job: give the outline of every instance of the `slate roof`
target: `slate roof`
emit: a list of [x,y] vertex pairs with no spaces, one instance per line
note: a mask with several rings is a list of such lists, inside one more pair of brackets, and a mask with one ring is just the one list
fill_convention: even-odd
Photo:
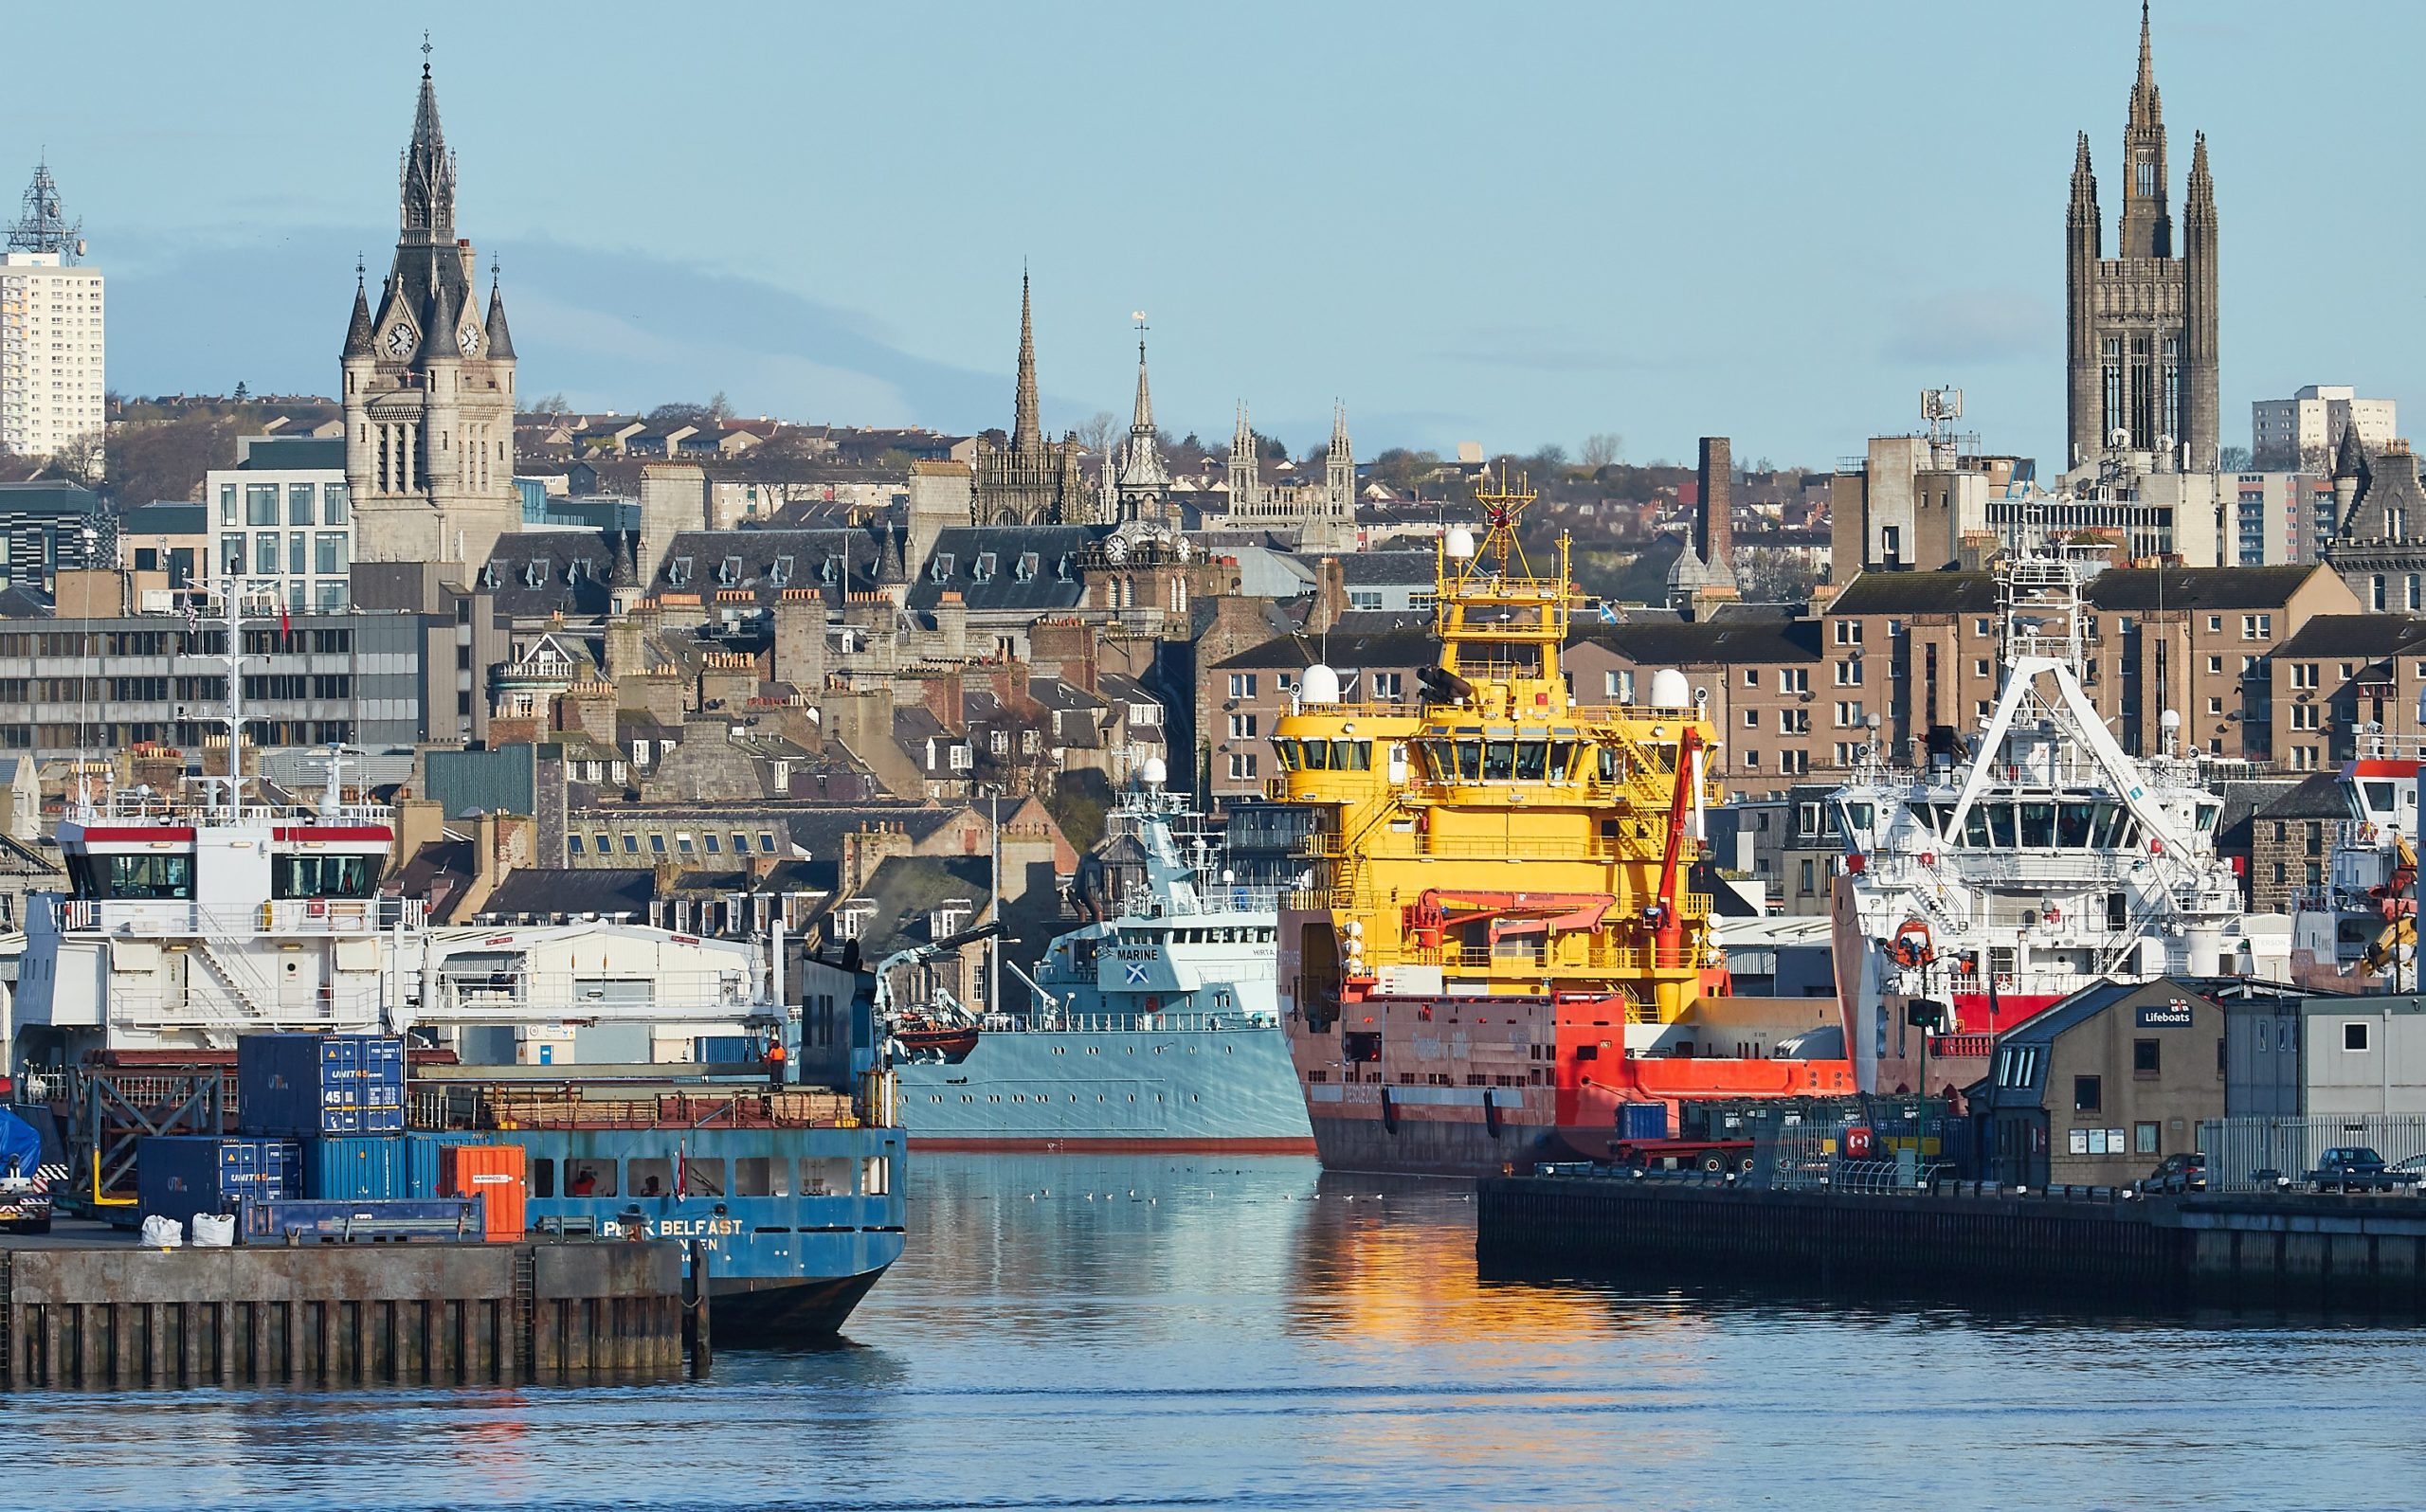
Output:
[[2101,611],[2138,612],[2280,608],[2315,573],[2331,569],[2313,566],[2116,568],[2102,572],[2088,583],[2085,594],[2091,604]]
[[1246,649],[1215,665],[1221,669],[1301,669],[1327,659],[1331,666],[1349,669],[1407,667],[1438,664],[1439,642],[1426,630],[1397,629],[1377,634],[1345,636],[1335,633],[1327,639],[1299,633],[1283,636]]
[[928,557],[910,583],[907,608],[931,614],[945,591],[957,591],[970,613],[1047,613],[1077,607],[1084,600],[1084,560],[1109,528],[1051,525],[953,527],[941,531]]
[[474,913],[480,919],[531,917],[629,914],[635,921],[647,922],[657,892],[654,872],[646,868],[517,868],[510,872]]
[[2331,657],[2378,658],[2395,655],[2426,639],[2426,620],[2398,615],[2321,615],[2310,618],[2287,640],[2277,645],[2273,654],[2277,659]]
[[2344,795],[2339,773],[2320,772],[2307,778],[2256,811],[2255,819],[2266,820],[2324,819],[2343,820],[2350,817],[2349,801]]
[[498,612],[518,619],[543,619],[561,612],[567,619],[597,619],[608,614],[618,547],[609,531],[547,531],[501,535],[480,573],[480,583],[491,585]]
[[930,943],[928,914],[951,900],[964,900],[970,906],[969,924],[978,923],[992,898],[988,857],[943,857],[912,855],[887,857],[867,879],[867,885],[851,897],[875,903],[875,912],[861,924],[859,941],[864,959],[880,959],[891,952]]
[[748,529],[679,532],[672,538],[650,591],[694,593],[708,601],[724,591],[751,591],[760,602],[772,603],[786,588],[822,588],[830,606],[841,606],[846,593],[873,592],[900,572],[900,542],[891,529],[880,525],[819,529]]
[[1349,553],[1338,557],[1345,584],[1349,586],[1385,585],[1431,587],[1437,584],[1437,559],[1433,550],[1383,550]]
[[[2151,981],[2132,982],[2102,981],[2086,987],[2054,1004],[2000,1035],[1997,1042],[1999,1053],[2015,1044],[2047,1046],[2058,1035],[2132,999],[2145,998],[2153,1000],[2199,996],[2192,988],[2170,978]],[[1976,1086],[1985,1088],[1993,1097],[1993,1106],[2002,1108],[2037,1107],[2045,1102],[2049,1055],[2039,1055],[2035,1082],[2028,1086],[1997,1086],[1994,1074]]]
[[1608,648],[1640,664],[1678,666],[1739,663],[1808,662],[1821,658],[1820,624],[1814,620],[1783,623],[1756,621],[1593,623],[1570,634],[1570,643],[1587,641]]
[[[1862,571],[1827,604],[1830,616],[1856,615],[1994,614],[1998,608],[1994,576],[1985,572],[1935,572]],[[2265,569],[2235,568],[2236,572]]]

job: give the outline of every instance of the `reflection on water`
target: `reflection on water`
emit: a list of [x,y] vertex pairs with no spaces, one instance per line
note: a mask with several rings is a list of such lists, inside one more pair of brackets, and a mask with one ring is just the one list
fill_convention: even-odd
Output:
[[1476,1280],[1470,1193],[1459,1183],[1330,1179],[1304,1159],[929,1157],[916,1161],[914,1244],[854,1320],[848,1346],[787,1354],[722,1354],[714,1381],[633,1388],[18,1396],[0,1414],[0,1443],[39,1476],[14,1487],[48,1506],[223,1505],[1040,1507],[1531,1507],[1986,1504],[2026,1490],[2045,1505],[2415,1505],[2426,1368],[2409,1332],[2104,1324]]

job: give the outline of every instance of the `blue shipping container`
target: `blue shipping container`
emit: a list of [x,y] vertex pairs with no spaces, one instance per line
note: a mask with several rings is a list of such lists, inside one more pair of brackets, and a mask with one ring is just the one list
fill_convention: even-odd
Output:
[[328,1136],[302,1142],[302,1196],[308,1199],[329,1201],[399,1200],[407,1197],[408,1169],[407,1142],[398,1136]]
[[714,1035],[695,1038],[695,1059],[702,1063],[746,1063],[754,1071],[764,1071],[766,1040],[758,1035]]
[[413,1131],[402,1136],[407,1154],[407,1197],[415,1199],[440,1197],[441,1150],[444,1146],[482,1143],[487,1137],[473,1131],[434,1132]]
[[484,1234],[480,1198],[447,1198],[424,1200],[345,1201],[246,1199],[242,1205],[238,1230],[244,1243],[363,1242],[402,1238],[467,1243],[483,1242]]
[[296,1196],[298,1164],[294,1145],[281,1140],[198,1136],[155,1136],[142,1140],[137,1148],[138,1212],[187,1222],[197,1215],[228,1212],[243,1197],[273,1198]]
[[404,1129],[405,1053],[400,1036],[279,1034],[242,1036],[238,1043],[239,1125],[248,1134],[303,1138],[331,1134],[394,1133]]
[[1667,1104],[1658,1102],[1638,1102],[1620,1105],[1619,1137],[1627,1140],[1657,1140],[1667,1138],[1669,1133],[1669,1108]]

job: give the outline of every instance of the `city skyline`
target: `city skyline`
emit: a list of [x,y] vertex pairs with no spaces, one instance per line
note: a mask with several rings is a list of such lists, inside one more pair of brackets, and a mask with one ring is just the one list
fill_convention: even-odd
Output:
[[[618,55],[611,25],[562,39],[518,19],[440,6],[408,27],[341,14],[308,31],[227,32],[161,10],[157,55],[130,56],[98,94],[38,79],[0,109],[0,159],[45,157],[113,279],[112,387],[121,392],[335,389],[328,315],[354,260],[392,236],[392,162],[429,26],[468,220],[504,261],[527,369],[521,394],[629,408],[722,391],[745,413],[969,430],[1008,423],[1021,261],[1032,268],[1046,428],[1129,407],[1135,308],[1151,317],[1160,418],[1212,443],[1240,399],[1297,451],[1319,443],[1344,396],[1365,452],[1478,440],[1496,452],[1621,433],[1629,460],[1686,459],[1697,433],[1731,429],[1742,456],[1822,465],[1873,432],[1909,429],[1917,387],[1958,384],[1987,445],[2061,459],[2063,267],[2053,229],[2081,129],[2105,166],[2117,161],[2139,8],[2083,4],[1953,19],[1902,7],[1863,11],[1857,32],[1788,8],[1740,7],[1740,17],[1539,10],[1484,35],[1431,9],[1383,29],[1367,10],[1258,16],[1199,39],[1177,18],[1065,10],[1042,32],[979,10],[952,11],[906,67],[882,20],[849,14],[755,12],[700,56]],[[2250,402],[2321,381],[2402,397],[2419,315],[2377,301],[2400,236],[2337,239],[2326,262],[2307,202],[2367,200],[2366,150],[2319,153],[2265,106],[2267,80],[2312,78],[2329,57],[2363,144],[2412,15],[2387,7],[2355,20],[2387,46],[2348,49],[2348,29],[2303,34],[2257,7],[2157,7],[2154,57],[2173,120],[2208,130],[2225,225],[2222,442],[2246,445]],[[239,58],[270,76],[349,81],[298,91],[313,134],[267,136],[211,80]],[[583,135],[633,97],[665,101],[671,125],[630,140]],[[1933,79],[1951,112],[1879,104]],[[1417,66],[1452,49],[1470,65],[1456,78]],[[1603,162],[1556,145],[1609,140]],[[870,69],[818,67],[820,47]]]

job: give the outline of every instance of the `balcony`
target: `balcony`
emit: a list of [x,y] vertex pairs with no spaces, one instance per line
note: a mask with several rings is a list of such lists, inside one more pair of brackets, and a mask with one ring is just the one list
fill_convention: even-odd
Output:
[[266,901],[249,909],[216,909],[183,900],[60,900],[55,917],[61,931],[138,937],[229,939],[263,935],[335,936],[378,934],[398,927],[413,932],[426,927],[426,902],[419,898],[385,897],[363,899],[309,899]]

